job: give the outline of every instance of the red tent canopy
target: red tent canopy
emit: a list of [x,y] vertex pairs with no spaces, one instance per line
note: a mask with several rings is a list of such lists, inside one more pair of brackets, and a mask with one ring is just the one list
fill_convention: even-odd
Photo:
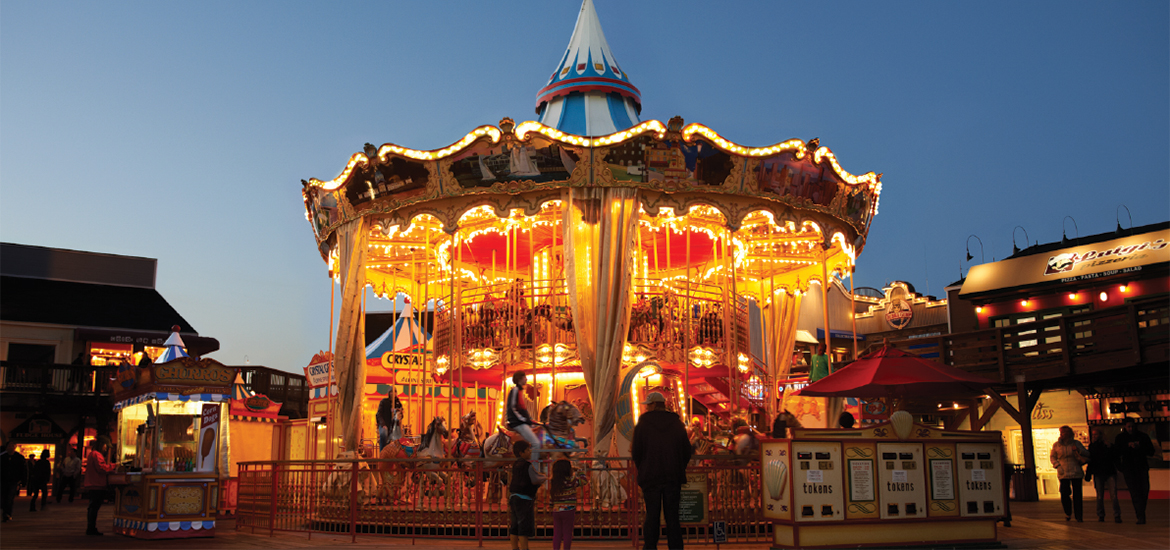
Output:
[[936,362],[923,359],[890,346],[886,346],[801,389],[799,394],[803,396],[826,397],[838,396],[863,398],[940,396],[961,393],[982,393],[984,389],[993,386],[995,382]]

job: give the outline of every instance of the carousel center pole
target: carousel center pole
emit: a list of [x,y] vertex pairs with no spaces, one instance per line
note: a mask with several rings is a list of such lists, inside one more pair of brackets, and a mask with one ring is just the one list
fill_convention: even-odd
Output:
[[832,374],[832,355],[830,330],[829,303],[828,305],[829,293],[828,294],[829,283],[827,267],[827,262],[829,255],[829,248],[825,248],[821,259],[822,275],[822,307],[824,331],[824,341],[828,368],[828,372]]
[[[685,250],[686,290],[685,313],[683,317],[683,345],[684,385],[688,394],[691,388],[689,381],[689,375],[691,364],[689,356],[691,336],[692,296],[691,281],[691,233],[690,226],[691,222],[689,209],[686,218]],[[710,413],[709,409],[707,416],[709,421]]]
[[[422,256],[424,272],[422,280],[427,282],[422,286],[423,300],[422,307],[418,313],[421,322],[419,324],[422,328],[420,336],[422,340],[423,364],[422,368],[423,416],[424,423],[420,425],[420,431],[426,424],[428,401],[434,401],[432,405],[434,416],[437,416],[438,401],[428,399],[428,381],[431,364],[428,358],[427,348],[428,344],[426,328],[431,323],[426,323],[427,318],[426,314],[429,298],[429,276],[430,230],[424,230],[424,246],[422,250]],[[431,328],[433,334],[433,325]]]
[[[446,306],[450,308],[450,319],[448,339],[450,354],[448,358],[448,411],[449,425],[459,425],[451,422],[450,417],[454,411],[453,400],[455,392],[454,385],[454,369],[456,365],[455,360],[455,339],[457,332],[456,316],[458,312],[456,305],[455,288],[455,263],[456,235],[453,231],[450,238],[449,259],[450,292]],[[462,418],[463,405],[461,396],[458,419]],[[460,385],[461,392],[463,389],[461,383]]]
[[[450,368],[459,370],[459,418],[463,419],[463,401],[467,401],[467,386],[463,386],[463,331],[459,329],[459,319],[461,310],[463,306],[462,293],[455,294],[455,276],[456,270],[455,255],[459,256],[459,263],[463,263],[463,244],[459,239],[459,227],[455,227],[455,233],[450,234],[450,241],[456,251],[450,257],[450,301],[455,309],[452,313],[450,324],[450,330],[452,330],[452,342],[455,344],[450,351]],[[479,397],[480,391],[475,391],[476,397]]]

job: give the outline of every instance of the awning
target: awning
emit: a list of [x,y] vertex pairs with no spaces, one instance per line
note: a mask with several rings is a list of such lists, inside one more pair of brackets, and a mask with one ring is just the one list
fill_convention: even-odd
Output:
[[812,336],[812,334],[804,330],[798,329],[796,332],[796,342],[800,343],[804,343],[815,344],[819,343],[818,339]]
[[[853,337],[852,331],[834,330],[830,330],[830,336],[833,338],[849,339],[850,341]],[[824,339],[824,330],[818,327],[816,335],[818,339]],[[863,341],[866,339],[864,334],[857,334],[856,336],[858,341]]]

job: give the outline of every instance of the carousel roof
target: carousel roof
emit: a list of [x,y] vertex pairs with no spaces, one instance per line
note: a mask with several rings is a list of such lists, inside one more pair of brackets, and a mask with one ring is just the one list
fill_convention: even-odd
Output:
[[592,0],[583,0],[574,31],[562,60],[544,87],[537,92],[536,111],[541,123],[564,132],[584,136],[599,136],[612,134],[640,124],[639,114],[641,109],[640,91],[630,82],[627,73],[621,70],[605,38]]

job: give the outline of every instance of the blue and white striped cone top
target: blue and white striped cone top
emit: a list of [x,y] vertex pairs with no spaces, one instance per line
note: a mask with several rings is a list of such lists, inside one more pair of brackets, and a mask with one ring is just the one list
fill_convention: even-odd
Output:
[[421,328],[414,316],[412,307],[409,298],[404,298],[404,305],[394,325],[368,346],[365,351],[367,359],[380,358],[385,352],[419,351],[430,338]]
[[242,401],[254,396],[255,394],[247,388],[240,372],[237,373],[232,385],[232,399],[239,401]]
[[164,343],[165,349],[163,353],[156,359],[155,363],[165,363],[183,357],[189,357],[185,349],[185,345],[179,334],[178,330],[173,330],[171,334]]
[[606,41],[592,0],[584,0],[569,44],[560,64],[550,78],[548,84],[537,93],[536,112],[541,123],[568,133],[585,136],[604,136],[632,127],[640,123],[641,100],[639,90],[630,83],[627,73],[620,69]]

